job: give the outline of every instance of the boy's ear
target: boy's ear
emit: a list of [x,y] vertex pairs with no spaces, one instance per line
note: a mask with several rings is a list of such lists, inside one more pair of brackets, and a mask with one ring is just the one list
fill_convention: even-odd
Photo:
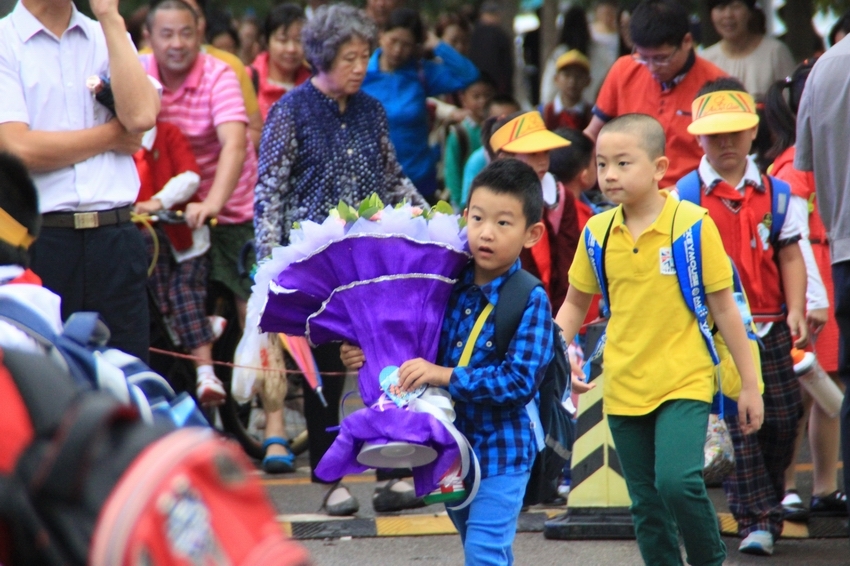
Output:
[[665,156],[661,156],[655,159],[655,172],[654,177],[657,181],[661,181],[665,175],[669,166],[670,161],[668,157]]
[[528,227],[525,234],[525,241],[523,245],[524,248],[531,248],[538,243],[538,242],[545,233],[545,228],[542,221],[534,224]]

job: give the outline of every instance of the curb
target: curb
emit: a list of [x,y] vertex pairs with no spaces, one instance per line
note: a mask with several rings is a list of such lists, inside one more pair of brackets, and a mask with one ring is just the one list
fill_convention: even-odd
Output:
[[[324,515],[279,515],[278,521],[285,533],[295,540],[338,538],[362,538],[385,537],[449,535],[458,534],[447,513],[435,514],[416,514],[380,516],[372,518],[349,517],[345,518],[329,518]],[[542,532],[545,521],[562,513],[560,509],[547,510],[521,513],[518,522],[517,532]]]
[[[296,540],[420,536],[453,535],[458,533],[447,514],[443,512],[436,514],[421,514],[391,515],[368,518],[351,517],[333,518],[320,514],[278,515],[278,522],[286,535]],[[785,522],[782,537],[792,539],[839,538],[848,537],[847,518],[811,518],[808,524]],[[521,513],[518,521],[517,532],[543,532],[545,521],[563,514],[563,509],[547,509]],[[721,535],[737,537],[737,524],[730,513],[717,513]]]

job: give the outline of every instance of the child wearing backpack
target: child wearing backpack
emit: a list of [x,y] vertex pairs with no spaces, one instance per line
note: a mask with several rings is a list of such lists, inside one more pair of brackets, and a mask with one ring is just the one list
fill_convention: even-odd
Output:
[[[520,269],[519,255],[521,250],[532,247],[543,235],[543,201],[538,175],[531,167],[512,158],[489,164],[473,181],[467,213],[469,246],[473,259],[457,279],[448,303],[442,329],[437,365],[420,358],[405,362],[400,368],[399,383],[403,390],[412,391],[424,384],[447,388],[455,403],[456,427],[469,441],[481,465],[480,490],[467,508],[447,511],[462,539],[466,565],[513,565],[512,545],[530,471],[538,449],[526,405],[535,398],[538,387],[553,356],[553,324],[547,295],[538,285],[531,291],[520,322],[503,358],[497,353],[495,317],[490,313],[501,298],[501,291],[508,279]],[[342,358],[348,367],[359,367],[363,362],[362,351],[354,346],[342,346]],[[467,366],[458,367],[467,343],[476,327],[479,331]]]
[[[29,269],[29,247],[39,235],[41,224],[41,216],[39,212],[37,191],[23,163],[10,154],[0,151],[0,298],[8,298],[30,306],[57,335],[62,332],[60,297],[42,285],[41,279]],[[21,349],[37,352],[43,351],[35,339],[12,323],[0,319],[0,347]]]
[[488,116],[488,108],[495,93],[495,87],[492,80],[483,75],[463,90],[460,95],[460,99],[463,109],[468,111],[469,115],[459,123],[451,126],[446,141],[444,156],[444,178],[446,187],[449,192],[451,203],[457,210],[462,210],[463,204],[462,200],[463,172],[465,164],[470,155],[481,147],[481,125]]
[[[831,267],[831,260],[827,231],[818,211],[813,171],[798,171],[793,164],[796,152],[796,115],[806,82],[815,60],[809,59],[800,65],[789,78],[778,81],[769,89],[765,101],[764,116],[775,143],[766,156],[773,164],[769,170],[770,174],[789,183],[793,194],[806,200],[809,205],[808,230],[800,244],[806,261],[808,279],[807,292],[807,321],[813,335],[811,340],[818,364],[838,383],[839,332],[835,317],[829,313],[829,305],[835,301]],[[795,449],[795,456],[785,474],[785,494],[782,502],[786,521],[805,521],[810,516],[829,516],[847,513],[845,494],[837,489],[836,476],[839,448],[839,421],[821,408],[804,389],[801,389],[806,414],[800,423]],[[795,463],[806,432],[807,424],[813,467],[812,501],[809,508],[805,507],[797,491]]]
[[775,539],[781,534],[783,517],[784,475],[791,461],[798,424],[802,414],[801,396],[790,353],[795,339],[797,348],[805,346],[808,332],[805,316],[807,273],[799,243],[807,220],[806,200],[791,195],[789,185],[777,179],[761,175],[755,163],[748,155],[757,133],[759,119],[753,99],[736,79],[722,78],[705,84],[693,103],[693,120],[688,129],[696,138],[705,153],[697,170],[676,183],[679,196],[707,208],[719,231],[727,252],[738,269],[762,342],[761,367],[764,384],[765,425],[757,436],[745,436],[732,418],[727,421],[735,452],[735,471],[723,482],[729,506],[738,524],[738,533],[743,539],[738,549],[745,554],[772,555]]
[[[609,299],[610,314],[603,358],[603,403],[629,492],[637,539],[644,562],[652,566],[682,564],[677,534],[682,534],[689,564],[721,565],[726,555],[714,509],[708,497],[702,475],[705,437],[715,382],[715,368],[697,316],[685,301],[677,272],[693,266],[700,274],[700,288],[708,310],[741,373],[742,389],[739,399],[740,430],[747,433],[759,430],[764,413],[748,338],[732,293],[733,273],[715,225],[702,209],[657,189],[669,166],[664,151],[666,141],[663,128],[654,118],[632,113],[613,119],[602,127],[596,145],[599,184],[606,198],[620,206],[590,218],[571,267],[568,297],[555,318],[570,342],[582,325],[593,295],[600,292]],[[688,234],[701,247],[685,261],[675,262],[673,251]],[[690,260],[701,255],[701,263]]]

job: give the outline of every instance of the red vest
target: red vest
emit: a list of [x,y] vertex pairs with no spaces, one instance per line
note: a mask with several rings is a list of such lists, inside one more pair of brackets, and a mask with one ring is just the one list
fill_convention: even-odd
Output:
[[[753,190],[749,199],[736,213],[713,191],[707,195],[701,190],[701,206],[709,210],[709,214],[717,226],[727,254],[730,256],[738,269],[742,284],[747,294],[753,315],[781,315],[785,302],[778,262],[777,250],[768,237],[767,251],[760,241],[741,242],[740,215],[746,208],[754,212],[755,217],[759,223],[765,223],[769,230],[772,199],[769,182],[764,175],[762,181],[765,191]],[[754,262],[753,269],[747,269],[747,263]]]
[[[187,140],[180,130],[173,124],[157,121],[157,134],[151,150],[141,148],[134,156],[140,180],[140,189],[136,202],[148,201],[155,196],[173,176],[189,171],[199,173],[199,169]],[[163,224],[162,227],[175,250],[181,251],[190,248],[193,242],[191,229],[184,224]],[[172,207],[176,210],[185,209],[185,203]],[[188,201],[199,202],[194,195]]]

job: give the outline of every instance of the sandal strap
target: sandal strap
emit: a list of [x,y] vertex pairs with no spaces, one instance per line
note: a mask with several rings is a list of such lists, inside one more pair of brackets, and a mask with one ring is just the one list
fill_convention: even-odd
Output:
[[290,451],[290,446],[288,441],[285,438],[277,436],[273,436],[271,437],[267,437],[263,442],[262,447],[264,450],[273,445],[280,445]]

